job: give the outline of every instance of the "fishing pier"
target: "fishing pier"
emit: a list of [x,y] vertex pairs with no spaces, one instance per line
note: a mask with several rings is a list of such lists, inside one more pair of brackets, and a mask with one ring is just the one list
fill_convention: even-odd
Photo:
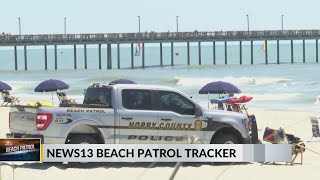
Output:
[[[134,33],[114,33],[80,34],[49,34],[27,35],[0,35],[0,46],[5,47],[13,47],[14,53],[15,70],[18,70],[18,66],[17,47],[24,47],[24,70],[28,70],[27,47],[30,46],[44,46],[44,69],[48,70],[48,59],[47,46],[54,46],[54,61],[55,69],[57,69],[58,58],[57,53],[57,46],[69,45],[73,45],[73,49],[74,69],[77,69],[77,46],[83,46],[84,60],[84,68],[87,69],[87,64],[88,60],[87,55],[87,45],[95,44],[98,45],[98,60],[99,62],[98,69],[113,69],[111,51],[112,45],[116,45],[117,51],[117,69],[120,69],[120,44],[131,44],[131,69],[135,68],[134,63],[134,44],[141,43],[142,64],[142,68],[145,68],[145,44],[150,43],[159,43],[160,47],[159,50],[160,54],[159,61],[159,66],[163,66],[163,43],[170,43],[171,51],[171,66],[174,66],[174,43],[186,43],[187,53],[187,64],[190,65],[190,43],[198,42],[198,51],[199,55],[198,60],[198,64],[201,65],[201,42],[212,43],[212,54],[213,52],[212,64],[216,65],[216,42],[224,42],[224,64],[228,64],[228,54],[227,50],[228,42],[239,41],[239,64],[242,65],[242,42],[246,41],[250,41],[251,56],[251,64],[254,64],[253,49],[253,41],[263,41],[266,46],[264,47],[265,59],[265,64],[268,64],[268,41],[276,41],[277,49],[277,64],[281,64],[279,56],[280,52],[279,43],[282,40],[291,41],[291,63],[294,63],[293,48],[293,40],[302,40],[303,59],[303,63],[305,63],[305,53],[306,55],[305,44],[305,40],[315,40],[316,54],[315,62],[318,62],[318,40],[320,37],[320,30],[265,30],[263,31],[225,31],[203,32],[198,31],[190,32],[156,32]],[[107,66],[102,68],[101,46],[107,44]]]

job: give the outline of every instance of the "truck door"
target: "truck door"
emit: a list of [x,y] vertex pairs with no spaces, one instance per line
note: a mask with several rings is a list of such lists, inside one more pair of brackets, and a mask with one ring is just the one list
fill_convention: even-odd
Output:
[[150,90],[136,89],[119,89],[122,101],[119,104],[119,143],[140,143],[138,144],[145,143],[157,143],[158,133],[158,120],[159,120],[157,111],[153,110],[152,99],[152,93]]
[[201,140],[205,140],[205,131],[202,130],[206,127],[206,123],[202,121],[205,117],[195,117],[195,110],[196,104],[195,104],[184,96],[175,92],[165,91],[157,91],[156,95],[158,104],[157,108],[159,113],[159,136],[161,137],[161,141],[158,143],[189,143],[190,139],[194,136],[200,140],[193,143],[201,143]]

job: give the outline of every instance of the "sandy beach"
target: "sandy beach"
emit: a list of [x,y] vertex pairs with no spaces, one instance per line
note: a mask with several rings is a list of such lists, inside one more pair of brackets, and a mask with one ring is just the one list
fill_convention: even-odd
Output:
[[[72,177],[72,179],[83,180],[90,178],[118,179],[168,179],[173,171],[174,163],[157,163],[153,165],[150,163],[99,163],[77,164],[45,163],[46,164],[36,163],[15,163],[14,176],[15,179],[31,179],[35,180],[39,179],[66,179]],[[244,163],[228,165],[222,164],[198,163],[188,163],[183,165],[178,172],[175,179],[181,179],[185,180],[189,179],[202,178],[227,180],[242,179],[298,179],[302,178],[307,179],[315,179],[319,175],[318,171],[320,167],[320,156],[307,150],[304,154],[304,165],[297,164],[292,166],[282,163],[270,164],[252,163]],[[311,125],[309,117],[318,115],[317,113],[311,112],[279,111],[273,110],[250,109],[251,114],[255,114],[258,122],[259,138],[261,138],[265,127],[276,128],[284,128],[287,133],[293,134],[301,138],[305,141],[311,139]],[[8,131],[8,116],[9,108],[1,108],[0,109],[1,122],[0,127],[1,137],[3,138]],[[11,163],[2,163],[1,167],[3,180],[11,180],[13,177],[13,171],[11,167]],[[307,142],[305,146],[320,153],[320,141],[318,142]],[[301,161],[299,156],[296,162]]]

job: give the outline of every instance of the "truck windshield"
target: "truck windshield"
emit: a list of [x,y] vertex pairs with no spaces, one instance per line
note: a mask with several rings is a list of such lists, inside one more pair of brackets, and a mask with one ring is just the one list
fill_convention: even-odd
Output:
[[103,87],[105,88],[88,88],[85,95],[84,99],[83,104],[97,104],[106,105],[111,107],[112,106],[111,101],[111,88],[107,88]]

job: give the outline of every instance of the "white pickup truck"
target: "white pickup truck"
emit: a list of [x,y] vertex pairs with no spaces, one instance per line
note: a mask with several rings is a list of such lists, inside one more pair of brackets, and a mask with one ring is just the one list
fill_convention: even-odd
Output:
[[195,136],[199,139],[196,143],[216,144],[229,143],[244,144],[251,143],[250,135],[251,131],[250,123],[247,116],[243,114],[225,111],[204,109],[188,96],[178,90],[168,87],[150,85],[130,84],[107,85],[95,84],[87,88],[83,104],[61,104],[60,107],[43,107],[15,106],[11,107],[9,117],[10,134],[7,134],[7,138],[41,138],[43,143],[52,144],[76,144],[80,143],[101,144],[123,144],[128,143],[132,144],[141,143],[172,143],[176,144],[183,143],[189,143],[190,138]]

